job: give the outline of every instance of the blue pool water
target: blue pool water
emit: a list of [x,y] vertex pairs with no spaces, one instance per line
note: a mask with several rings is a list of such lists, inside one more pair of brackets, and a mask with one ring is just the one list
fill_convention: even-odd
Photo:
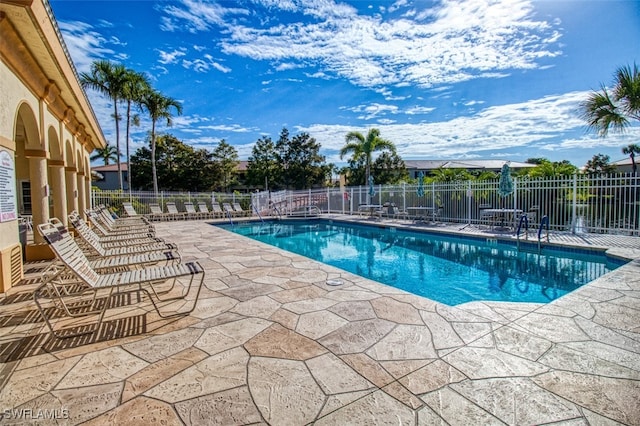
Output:
[[564,295],[620,266],[624,262],[614,262],[603,254],[593,254],[586,251],[560,250],[546,246],[539,255],[536,248],[518,250],[515,245],[489,240],[445,236],[437,234],[318,220],[312,221],[253,222],[220,226],[225,229],[351,272],[388,285],[450,305],[480,300],[545,303]]

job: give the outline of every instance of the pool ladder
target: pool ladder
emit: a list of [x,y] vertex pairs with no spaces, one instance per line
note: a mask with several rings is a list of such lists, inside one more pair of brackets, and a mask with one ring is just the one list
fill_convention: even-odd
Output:
[[[540,253],[542,248],[542,234],[543,228],[546,224],[546,234],[545,236],[546,242],[549,242],[549,217],[545,214],[541,219],[541,220],[537,235],[538,249],[538,253]],[[528,238],[528,216],[524,213],[520,218],[518,226],[516,232],[517,244],[517,248],[519,252],[520,249],[520,232],[524,223],[525,239],[526,241]]]

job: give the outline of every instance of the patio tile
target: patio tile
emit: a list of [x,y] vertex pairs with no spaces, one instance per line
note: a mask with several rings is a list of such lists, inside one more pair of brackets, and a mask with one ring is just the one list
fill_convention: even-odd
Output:
[[342,302],[332,306],[328,310],[336,314],[349,321],[356,321],[376,318],[376,314],[370,302],[368,301],[351,301],[349,302]]
[[91,386],[80,387],[50,391],[53,399],[46,398],[42,406],[49,409],[52,407],[64,407],[68,408],[69,419],[71,424],[78,424],[100,415],[119,406],[122,389],[122,383],[110,383]]
[[247,316],[253,316],[267,319],[272,315],[280,308],[281,304],[267,296],[259,296],[249,300],[239,303],[231,309],[232,312]]
[[247,364],[249,360],[249,356],[243,348],[234,348],[209,357],[182,371],[147,391],[143,395],[173,403],[198,397],[241,386],[247,382]]
[[209,425],[218,425],[222,426],[248,424],[261,422],[262,418],[258,410],[253,401],[247,386],[241,387],[208,395],[177,403],[175,405],[176,410],[181,419],[185,424],[190,426]]
[[415,394],[422,394],[438,390],[451,383],[459,382],[468,378],[455,368],[440,359],[435,361],[403,377],[399,380],[408,390]]
[[491,378],[491,379],[467,381],[452,384],[451,388],[506,423],[516,425],[549,423],[569,420],[580,416],[580,412],[574,404],[560,397],[537,386],[530,379],[524,378]]
[[258,318],[246,318],[238,321],[230,322],[206,329],[200,338],[195,342],[194,346],[212,355],[241,345],[271,326],[272,322]]
[[327,415],[319,419],[315,424],[319,426],[323,425],[372,424],[386,424],[415,425],[413,410],[381,390],[367,395],[346,406]]
[[343,354],[363,352],[376,343],[394,328],[394,323],[379,319],[366,320],[351,322],[320,339],[319,343],[323,345],[336,354]]
[[427,312],[422,311],[421,315],[424,322],[427,326],[432,336],[433,344],[436,350],[448,348],[454,348],[465,344],[457,334],[455,330],[448,321],[447,321],[437,313]]
[[188,328],[179,330],[141,340],[123,345],[123,349],[150,363],[160,360],[190,348],[202,335],[203,331],[195,328]]
[[250,340],[245,345],[246,350],[253,356],[257,356],[286,358],[294,360],[306,360],[327,352],[327,350],[315,341],[283,327],[279,324],[274,324]]
[[437,358],[430,331],[426,326],[403,325],[399,325],[385,336],[377,343],[370,348],[366,353],[375,360],[420,359]]
[[274,322],[278,323],[284,327],[292,330],[296,328],[299,319],[299,315],[284,309],[279,309],[271,315],[268,319]]
[[513,355],[493,349],[487,348],[483,348],[463,347],[443,357],[443,360],[457,369],[470,378],[474,379],[478,379],[494,377],[519,376],[531,376],[546,372],[548,368],[538,363]]
[[569,318],[551,315],[546,315],[535,313],[531,313],[521,318],[513,323],[525,330],[531,330],[531,333],[556,343],[561,342],[589,340],[581,328],[577,326],[573,318]]
[[423,401],[439,416],[451,425],[468,425],[469,419],[473,419],[473,423],[480,425],[504,425],[504,423],[486,411],[447,387],[422,396]]
[[364,354],[350,354],[341,356],[342,360],[346,363],[363,377],[377,386],[381,388],[394,381],[394,377],[381,366],[379,362],[372,359]]
[[208,355],[204,352],[195,348],[191,347],[171,356],[153,363],[129,377],[125,382],[122,397],[123,403],[145,392],[152,387],[163,381],[205,359]]
[[328,334],[333,331],[339,328],[348,322],[337,315],[330,312],[322,312],[318,311],[300,315],[296,328],[296,332],[312,339],[317,339]]
[[369,388],[371,389],[360,391],[344,393],[333,395],[328,396],[325,404],[318,416],[320,418],[341,408],[348,405],[357,400],[363,398],[363,397],[376,391],[376,388]]
[[401,324],[425,325],[418,310],[410,304],[401,302],[389,297],[382,297],[370,301],[371,304],[378,318],[384,319]]
[[180,426],[182,423],[171,406],[171,405],[145,397],[140,397],[127,402],[104,414],[89,421],[83,424],[88,426],[110,424],[123,424],[135,426],[136,425],[144,426],[154,424],[160,424],[169,426],[173,425]]
[[271,294],[270,297],[275,300],[281,303],[285,303],[317,298],[326,295],[327,291],[320,288],[314,285],[310,285],[304,284],[304,287],[300,287],[276,292]]
[[492,333],[498,350],[523,357],[532,361],[538,360],[541,355],[551,348],[552,344],[550,341],[530,334],[509,326],[505,326],[497,329]]
[[11,381],[5,384],[0,391],[0,400],[6,408],[17,407],[47,392],[55,387],[64,376],[81,360],[80,356],[57,361],[15,371],[11,377]]
[[149,363],[141,359],[118,347],[116,347],[90,353],[82,357],[56,386],[57,389],[75,388],[77,387],[119,382],[132,375],[146,367]]
[[330,395],[345,392],[354,392],[371,388],[372,384],[339,358],[329,352],[315,358],[310,359],[306,361],[307,366],[325,394]]
[[[608,361],[603,359],[603,355],[600,351],[595,355],[591,355],[584,352],[561,345],[556,345],[543,355],[538,361],[545,365],[558,370],[566,370],[581,373],[590,374],[614,378],[626,378],[636,380],[640,380],[640,359],[635,359],[621,360],[620,363]],[[626,367],[620,364],[632,365],[634,369]]]
[[433,359],[426,359],[422,360],[400,360],[384,361],[380,361],[380,365],[387,371],[395,378],[398,379],[407,375],[413,372],[434,361]]
[[419,408],[425,404],[412,393],[404,387],[401,383],[395,381],[387,385],[382,388],[383,391],[402,403],[410,408],[414,410]]
[[260,357],[256,355],[250,359],[248,370],[248,385],[256,405],[267,422],[274,425],[299,425],[306,424],[314,420],[325,402],[325,396],[304,363],[300,361]]

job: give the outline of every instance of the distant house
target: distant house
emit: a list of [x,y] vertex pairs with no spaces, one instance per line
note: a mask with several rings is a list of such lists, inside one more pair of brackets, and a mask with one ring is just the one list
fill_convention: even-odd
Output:
[[[98,166],[92,167],[92,186],[99,188],[101,190],[116,190],[120,189],[118,175],[118,167],[116,163],[104,166]],[[128,172],[127,163],[121,163],[121,167],[123,179],[123,189],[128,190],[127,180]]]
[[525,168],[532,168],[536,166],[535,164],[526,163],[503,160],[405,160],[405,165],[409,173],[410,177],[415,179],[421,171],[427,176],[435,170],[442,168],[447,169],[464,169],[468,171],[487,171],[500,172],[504,164],[508,163],[510,167],[514,171]]
[[[632,162],[630,156],[625,158],[617,161],[611,162],[611,165],[614,165],[617,169],[616,171],[619,173],[632,173],[633,169]],[[636,160],[636,164],[639,169],[640,167],[640,156],[637,156]]]

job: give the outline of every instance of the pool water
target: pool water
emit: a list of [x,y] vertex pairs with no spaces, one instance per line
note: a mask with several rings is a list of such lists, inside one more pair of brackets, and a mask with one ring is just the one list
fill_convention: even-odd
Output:
[[545,303],[564,295],[620,266],[622,262],[614,262],[603,254],[573,250],[560,250],[546,246],[539,255],[537,248],[518,250],[514,244],[476,238],[450,237],[438,234],[316,220],[308,221],[254,222],[220,226],[231,231],[345,270],[376,281],[449,305],[481,300]]

